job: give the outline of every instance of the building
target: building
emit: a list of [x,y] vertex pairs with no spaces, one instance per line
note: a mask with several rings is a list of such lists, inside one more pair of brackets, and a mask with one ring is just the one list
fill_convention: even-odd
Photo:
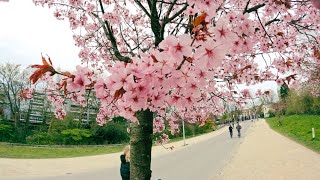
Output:
[[266,118],[270,116],[270,111],[274,110],[273,109],[271,105],[272,104],[266,104],[268,105],[263,105],[262,108],[265,119]]
[[246,108],[242,110],[242,113],[241,118],[243,118],[243,120],[248,120],[254,118],[253,115],[254,117],[254,113],[250,108]]
[[83,124],[88,124],[90,122],[95,120],[98,112],[98,109],[93,107],[83,107],[70,102],[70,104],[67,109],[67,113],[71,113],[74,119],[74,120],[79,121]]
[[20,121],[27,122],[34,124],[45,123],[49,123],[53,115],[52,110],[51,112],[51,107],[49,103],[46,98],[45,94],[36,92],[33,94],[33,98],[30,101],[27,109],[21,112],[20,115]]

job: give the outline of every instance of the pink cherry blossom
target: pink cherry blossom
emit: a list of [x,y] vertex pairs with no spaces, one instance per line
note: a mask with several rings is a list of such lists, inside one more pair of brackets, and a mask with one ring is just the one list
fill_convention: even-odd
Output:
[[319,10],[320,8],[320,1],[318,0],[311,0],[312,3],[314,7],[318,8]]
[[19,99],[23,100],[27,100],[32,98],[33,96],[34,89],[32,88],[27,88],[25,89],[21,89],[19,92],[19,96],[18,94],[19,98]]
[[227,52],[227,51],[222,44],[218,44],[214,42],[206,42],[196,51],[195,58],[196,59],[195,63],[202,68],[206,67],[209,68],[215,68],[220,66],[224,57]]
[[75,91],[79,91],[82,95],[85,92],[86,88],[86,86],[90,84],[91,82],[88,77],[90,74],[87,68],[84,68],[80,66],[77,66],[77,73],[74,78],[72,78],[68,79],[67,87],[68,91],[74,92]]

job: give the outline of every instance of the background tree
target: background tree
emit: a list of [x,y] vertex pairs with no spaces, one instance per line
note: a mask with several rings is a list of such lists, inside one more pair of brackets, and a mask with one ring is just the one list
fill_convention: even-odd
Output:
[[4,117],[4,105],[3,107],[4,103],[4,91],[3,93],[0,89],[0,118],[3,119]]
[[314,92],[313,85],[304,85],[302,86],[301,86],[297,89],[291,90],[287,99],[286,115],[299,114],[319,114],[320,112],[320,97],[315,95]]
[[313,61],[311,60],[304,60],[302,66],[302,72],[306,75],[305,78],[307,78],[307,82],[303,85],[308,87],[305,87],[311,92],[313,96],[320,97],[320,48],[314,48],[313,51],[315,57],[316,57]]
[[4,94],[4,108],[10,110],[10,118],[14,120],[16,125],[19,123],[20,119],[21,108],[25,105],[27,105],[25,103],[21,101],[19,94],[22,90],[24,90],[29,87],[30,83],[31,82],[27,79],[30,75],[30,70],[29,72],[25,69],[21,68],[21,65],[14,64],[8,63],[1,63],[0,66],[0,89]]
[[[291,83],[297,78],[296,69],[300,69],[301,59],[315,59],[311,49],[319,48],[319,26],[320,16],[317,1],[252,0],[199,0],[173,0],[169,1],[147,0],[142,1],[134,0],[34,0],[35,4],[48,5],[56,10],[54,14],[58,19],[67,19],[75,33],[74,37],[77,46],[81,48],[79,55],[86,67],[77,66],[77,73],[57,72],[50,63],[44,60],[42,65],[34,65],[37,69],[30,79],[35,82],[47,72],[51,75],[58,74],[65,76],[58,84],[52,83],[50,98],[57,107],[56,116],[63,118],[65,114],[63,104],[64,98],[82,99],[86,89],[94,89],[96,95],[101,101],[100,111],[97,117],[99,123],[104,124],[113,116],[122,116],[133,122],[130,130],[131,158],[131,178],[140,180],[151,179],[150,165],[151,157],[152,133],[157,133],[164,129],[163,119],[168,120],[171,128],[175,128],[176,121],[183,119],[190,122],[203,122],[210,113],[221,114],[224,110],[222,101],[237,102],[233,95],[236,84],[252,85],[267,80],[276,80],[280,85],[284,83]],[[99,74],[108,71],[111,75],[106,78],[99,78]],[[166,142],[168,136],[163,135],[161,141]],[[171,107],[173,111],[168,112],[166,107]]]
[[31,133],[28,126],[28,122],[21,124],[20,117],[23,110],[25,111],[28,109],[29,101],[22,101],[22,99],[20,98],[29,97],[33,91],[33,90],[29,88],[31,83],[28,78],[31,75],[30,70],[23,68],[19,65],[10,63],[0,63],[0,91],[4,94],[3,98],[3,102],[1,105],[3,109],[4,115],[4,119],[14,121],[14,125],[11,141],[16,142],[24,142],[27,135]]
[[258,96],[260,101],[262,105],[267,105],[271,104],[277,100],[277,96],[275,92],[271,89],[267,90],[266,89],[263,93],[261,90],[258,90],[256,95]]
[[289,94],[290,89],[289,88],[287,84],[285,83],[280,86],[280,91],[279,89],[280,93],[280,98],[282,101],[286,101],[287,98]]
[[272,104],[272,107],[275,111],[275,115],[278,119],[278,125],[281,126],[282,124],[282,123],[281,119],[284,114],[285,116],[286,104],[284,103],[285,102],[281,100],[276,103]]

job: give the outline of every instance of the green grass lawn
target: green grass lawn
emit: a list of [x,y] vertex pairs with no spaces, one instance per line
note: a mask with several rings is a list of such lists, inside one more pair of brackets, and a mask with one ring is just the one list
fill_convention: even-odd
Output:
[[59,158],[74,157],[87,156],[105,154],[111,153],[120,152],[124,149],[124,146],[115,146],[93,147],[74,147],[62,148],[42,147],[20,146],[14,146],[10,145],[0,144],[0,157],[5,158],[38,158],[36,159],[43,158]]
[[[96,155],[106,154],[119,152],[123,151],[125,146],[124,145],[116,146],[93,147],[86,147],[76,146],[64,148],[44,147],[21,146],[18,146],[3,144],[0,143],[0,158],[16,158],[29,159],[29,158],[33,159],[56,158],[61,158],[76,157]],[[169,141],[169,143],[178,141],[182,141],[184,139],[181,137],[174,139]],[[185,139],[190,138],[194,136],[189,136]]]
[[[271,128],[280,133],[313,150],[319,153],[320,153],[320,116],[312,115],[291,115],[293,116],[288,116],[282,117],[282,125],[278,127],[278,118],[270,118],[266,121],[269,125]],[[315,139],[312,139],[312,128],[315,128]]]
[[[64,148],[44,147],[21,146],[7,145],[9,144],[0,143],[0,158],[24,158],[26,159],[31,158],[35,159],[54,158],[60,158],[75,157],[88,156],[105,154],[119,152],[123,151],[125,146],[124,145],[116,146],[89,147],[89,146],[84,147],[78,146]],[[171,141],[170,139],[169,143],[178,141],[182,141],[184,139],[181,137],[173,139]],[[187,136],[186,139],[191,138],[196,136]],[[203,134],[198,134],[201,135]]]
[[[119,152],[123,151],[125,146],[124,145],[116,146],[93,147],[85,147],[77,146],[64,148],[44,147],[21,146],[18,146],[3,144],[0,143],[0,158],[32,158],[36,159],[45,158],[59,158],[76,157],[96,155],[112,153]],[[171,141],[170,139],[169,143],[178,141],[182,141],[184,139],[181,137],[173,139]],[[191,138],[196,136],[187,136],[186,139]]]

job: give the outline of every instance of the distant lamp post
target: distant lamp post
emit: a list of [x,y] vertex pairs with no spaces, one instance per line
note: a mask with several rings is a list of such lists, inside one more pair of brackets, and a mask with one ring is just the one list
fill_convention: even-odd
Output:
[[234,127],[235,118],[234,120],[235,115],[233,113],[233,120],[232,118],[233,125]]
[[315,139],[315,130],[316,129],[312,128],[312,139]]
[[185,129],[184,120],[182,118],[182,122],[183,134],[183,139],[184,143],[183,146],[186,146],[185,139]]

